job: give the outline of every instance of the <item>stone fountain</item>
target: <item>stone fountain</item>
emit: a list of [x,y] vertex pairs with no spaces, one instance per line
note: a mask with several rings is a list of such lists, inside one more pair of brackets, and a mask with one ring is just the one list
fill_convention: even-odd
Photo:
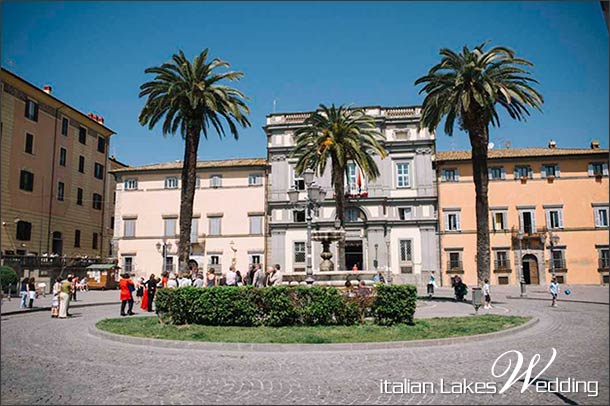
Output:
[[320,272],[329,272],[334,271],[334,264],[331,259],[333,255],[330,251],[330,244],[343,238],[345,234],[345,230],[329,230],[325,231],[312,231],[312,240],[321,242],[323,249],[322,253],[320,255],[323,260],[320,264]]

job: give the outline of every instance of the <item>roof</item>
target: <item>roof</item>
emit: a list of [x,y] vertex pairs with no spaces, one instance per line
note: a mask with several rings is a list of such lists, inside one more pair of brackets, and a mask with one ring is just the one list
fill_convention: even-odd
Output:
[[[215,160],[203,161],[197,161],[197,169],[214,168],[249,167],[266,166],[267,162],[266,158],[244,158],[240,159]],[[136,166],[119,169],[109,172],[116,173],[126,173],[152,171],[162,171],[182,169],[182,161],[174,161],[170,162],[166,162],[140,166]]]
[[[549,157],[587,155],[608,155],[609,149],[593,149],[587,148],[579,149],[557,148],[516,148],[514,149],[505,149],[489,150],[488,155],[489,159],[527,158],[534,157]],[[437,151],[436,156],[436,161],[454,161],[471,160],[471,151],[465,150],[460,151]]]
[[44,97],[48,97],[56,102],[66,106],[90,122],[102,128],[111,134],[110,135],[116,134],[116,132],[99,122],[90,117],[79,110],[56,97],[50,93],[46,93],[46,92],[30,82],[3,67],[1,69],[2,73],[6,73],[27,85]]
[[115,268],[117,266],[114,264],[94,264],[87,266],[86,269],[95,270],[106,270]]

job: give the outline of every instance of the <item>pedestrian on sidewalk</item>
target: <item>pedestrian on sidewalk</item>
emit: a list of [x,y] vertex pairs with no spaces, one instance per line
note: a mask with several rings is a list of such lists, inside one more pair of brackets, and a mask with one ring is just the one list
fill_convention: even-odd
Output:
[[71,300],[75,302],[77,301],[77,295],[76,295],[78,288],[78,284],[79,278],[75,276],[72,275],[73,279],[73,283],[72,296]]
[[52,313],[52,318],[57,318],[59,315],[59,296],[61,292],[61,285],[62,279],[61,277],[57,277],[55,282],[52,287],[52,309],[51,307]]
[[[120,293],[121,307],[121,316],[134,315],[133,311],[133,307],[134,301],[131,293],[135,290],[135,286],[128,273],[124,273],[121,278],[119,282]],[[125,313],[125,308],[128,304],[128,313]]]
[[20,308],[24,308],[23,309],[27,308],[28,301],[29,297],[29,278],[25,276],[21,282],[21,288],[20,292],[21,300]]
[[490,280],[486,279],[484,280],[483,291],[485,301],[485,305],[484,308],[486,309],[490,309],[492,308],[491,303],[490,288],[489,281]]
[[69,304],[72,293],[73,286],[72,275],[69,275],[67,279],[61,283],[61,288],[59,298],[59,317],[57,318],[64,319],[70,316],[69,311]]
[[430,274],[429,279],[427,286],[427,293],[430,299],[433,296],[436,285],[435,278],[433,274]]
[[556,301],[560,290],[559,285],[557,282],[556,278],[552,278],[549,288],[552,298],[552,302],[551,306],[553,307],[557,307],[557,305]]
[[36,290],[35,278],[33,277],[32,276],[29,280],[28,285],[28,289],[29,301],[28,308],[32,309],[33,307],[33,303],[36,298],[37,291]]
[[154,297],[156,292],[158,280],[156,279],[154,274],[151,274],[149,280],[145,282],[144,294],[141,306],[142,310],[147,310],[148,312],[152,312],[153,303],[154,301]]

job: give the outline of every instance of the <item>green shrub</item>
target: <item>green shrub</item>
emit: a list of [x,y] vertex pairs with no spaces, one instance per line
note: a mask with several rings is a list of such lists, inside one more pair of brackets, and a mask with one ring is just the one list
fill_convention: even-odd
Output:
[[297,297],[293,289],[286,286],[277,286],[279,287],[260,289],[259,308],[261,312],[261,324],[268,326],[278,327],[283,326],[289,326],[299,324],[300,313],[299,314]]
[[321,287],[315,286],[309,287],[301,286],[296,288],[296,293],[299,304],[299,308],[301,315],[302,323],[309,326],[320,325],[332,325],[337,324],[337,315],[342,312],[346,305],[345,300],[336,288],[328,287]]
[[18,278],[17,274],[13,268],[7,266],[4,266],[0,267],[0,285],[4,288],[8,286],[9,285],[14,284],[18,282]]
[[373,302],[371,310],[377,324],[384,325],[391,325],[399,323],[409,324],[413,324],[414,315],[416,307],[417,291],[415,286],[409,285],[381,285],[377,287],[377,296]]

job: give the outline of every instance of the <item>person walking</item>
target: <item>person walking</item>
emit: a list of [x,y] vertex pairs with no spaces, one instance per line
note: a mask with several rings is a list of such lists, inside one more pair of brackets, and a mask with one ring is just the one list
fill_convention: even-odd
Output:
[[33,307],[34,299],[36,299],[36,291],[35,278],[31,277],[28,282],[28,291],[29,301],[28,308],[32,309]]
[[427,286],[427,293],[430,299],[433,296],[436,285],[435,278],[433,274],[430,274],[429,279]]
[[69,311],[69,304],[72,294],[73,285],[72,278],[71,274],[66,280],[62,282],[60,291],[59,300],[59,314],[58,318],[63,319],[70,316]]
[[59,315],[59,303],[61,290],[61,286],[62,278],[57,276],[56,281],[52,287],[52,296],[53,294],[52,301],[52,313],[51,317],[56,319]]
[[483,292],[485,303],[484,309],[490,309],[492,308],[491,303],[490,289],[489,280],[485,278],[483,288]]
[[24,308],[23,309],[27,308],[28,301],[29,297],[29,279],[28,277],[24,277],[21,282],[21,286],[20,291],[21,301],[20,308]]
[[[119,282],[120,293],[121,307],[121,316],[134,315],[133,311],[133,307],[134,301],[131,293],[135,290],[135,286],[128,273],[123,273]],[[128,304],[128,313],[125,313],[125,308]]]
[[552,298],[552,302],[551,306],[553,307],[557,307],[557,302],[556,304],[558,294],[560,290],[559,285],[557,282],[556,278],[552,278],[552,280],[550,284],[549,289]]
[[257,270],[254,275],[253,281],[253,285],[256,287],[265,287],[266,285],[266,273],[259,266]]
[[206,279],[206,287],[211,288],[209,287],[214,287],[218,286],[218,282],[213,268],[209,268],[207,272]]

